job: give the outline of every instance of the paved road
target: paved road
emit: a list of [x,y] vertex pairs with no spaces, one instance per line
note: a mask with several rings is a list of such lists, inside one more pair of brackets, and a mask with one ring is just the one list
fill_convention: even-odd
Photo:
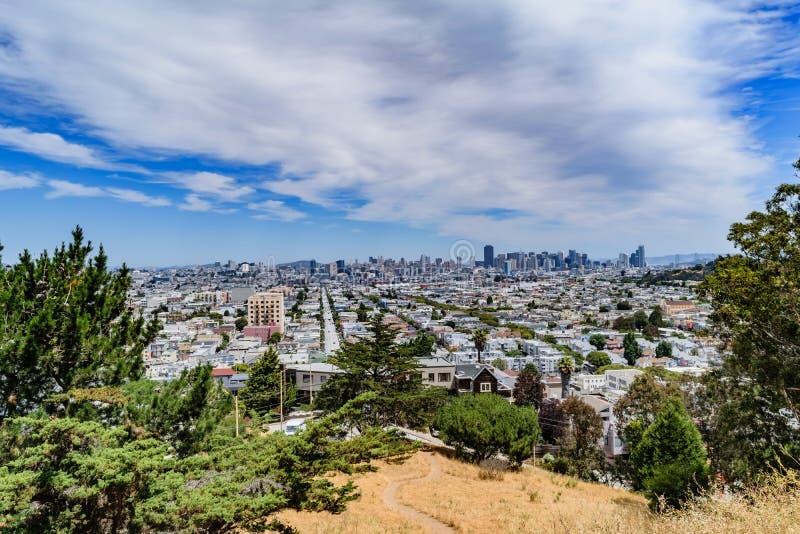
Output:
[[321,287],[323,310],[322,310],[325,333],[324,350],[326,356],[337,351],[340,347],[340,339],[336,329],[332,313],[328,301],[326,288]]

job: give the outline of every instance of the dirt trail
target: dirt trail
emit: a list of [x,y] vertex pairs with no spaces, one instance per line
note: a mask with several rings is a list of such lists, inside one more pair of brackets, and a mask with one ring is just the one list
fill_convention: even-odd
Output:
[[389,483],[383,495],[383,500],[387,507],[406,516],[406,517],[423,525],[431,534],[452,534],[456,532],[454,529],[438,520],[419,511],[412,507],[399,503],[396,499],[396,494],[398,489],[409,482],[416,481],[429,481],[437,479],[441,476],[441,469],[437,458],[432,453],[426,452],[421,453],[426,459],[430,467],[429,473],[424,477],[407,478],[398,480],[390,480],[384,476]]

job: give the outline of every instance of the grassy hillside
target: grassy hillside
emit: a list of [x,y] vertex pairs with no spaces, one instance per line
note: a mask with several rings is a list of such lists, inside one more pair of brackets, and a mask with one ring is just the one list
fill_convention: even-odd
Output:
[[747,499],[731,499],[668,516],[655,516],[649,512],[644,498],[626,491],[587,483],[538,469],[528,468],[516,473],[500,473],[493,477],[477,467],[426,452],[419,452],[402,465],[380,464],[379,471],[362,475],[355,479],[362,495],[344,514],[283,512],[280,519],[303,533],[406,533],[429,532],[492,533],[563,532],[655,532],[659,533],[696,532],[792,532],[800,522],[800,492],[796,483],[756,492],[754,505],[747,504]]

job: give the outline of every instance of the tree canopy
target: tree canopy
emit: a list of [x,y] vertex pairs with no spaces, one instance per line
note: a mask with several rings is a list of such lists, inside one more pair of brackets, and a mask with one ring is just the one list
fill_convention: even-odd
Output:
[[439,430],[441,439],[447,444],[455,447],[458,454],[469,457],[476,461],[484,460],[498,453],[503,453],[514,463],[519,464],[525,459],[531,456],[540,434],[536,412],[530,406],[515,406],[502,397],[491,393],[459,395],[451,404],[441,409],[435,419],[433,426]]
[[431,336],[421,335],[404,344],[395,344],[395,333],[384,323],[382,314],[376,314],[370,319],[369,328],[371,337],[351,343],[347,342],[327,361],[342,369],[343,373],[335,375],[326,382],[315,401],[317,407],[330,412],[335,411],[346,402],[366,392],[379,393],[376,399],[362,414],[360,425],[385,425],[391,423],[414,427],[426,427],[447,394],[445,388],[425,387],[418,372],[420,358],[430,357],[434,340]]
[[85,242],[82,229],[78,226],[72,233],[72,242],[68,245],[62,244],[50,254],[45,251],[35,260],[26,249],[10,269],[0,269],[0,329],[2,336],[0,347],[0,418],[29,413],[39,407],[44,399],[53,394],[79,388],[120,385],[127,380],[140,378],[142,371],[142,352],[159,331],[158,321],[135,316],[128,301],[127,292],[131,285],[129,270],[124,266],[114,273],[108,269],[107,258],[101,245],[94,256],[91,242]]
[[713,454],[714,466],[733,480],[754,481],[761,473],[790,466],[797,467],[800,454],[800,320],[797,313],[800,308],[800,185],[782,184],[766,204],[766,210],[749,213],[746,222],[732,224],[728,238],[742,253],[718,259],[714,272],[705,278],[699,289],[701,297],[711,300],[713,305],[713,330],[725,343],[722,366],[705,376],[706,398],[702,427]]
[[537,410],[540,408],[545,392],[545,386],[542,382],[538,368],[532,364],[528,364],[520,372],[517,378],[513,391],[514,403],[520,406],[534,406]]
[[706,463],[706,454],[699,431],[689,417],[681,401],[675,398],[665,400],[664,405],[644,432],[640,440],[631,450],[631,463],[648,494],[654,507],[661,501],[668,506],[678,506],[687,498],[707,486],[708,470]]
[[606,344],[606,337],[602,334],[598,333],[590,336],[589,339],[589,343],[594,346],[596,350],[601,351],[605,348]]
[[[279,408],[281,403],[281,382],[282,378],[278,354],[274,346],[270,346],[266,352],[256,361],[250,370],[246,386],[239,393],[239,397],[247,411],[253,412],[260,416],[265,416]],[[284,379],[283,403],[285,408],[292,405],[296,397],[296,388],[286,384]]]

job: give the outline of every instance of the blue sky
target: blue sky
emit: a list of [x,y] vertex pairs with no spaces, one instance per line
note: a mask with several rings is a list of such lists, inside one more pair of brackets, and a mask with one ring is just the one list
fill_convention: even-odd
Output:
[[102,2],[0,1],[0,237],[7,262],[23,249],[53,248],[79,223],[94,242],[103,242],[114,263],[169,265],[227,260],[362,259],[369,255],[446,257],[457,240],[494,244],[497,251],[580,249],[595,257],[612,257],[643,242],[651,255],[731,250],[725,239],[729,225],[763,204],[777,183],[795,180],[790,164],[800,156],[800,6],[785,2],[578,1],[554,7],[551,2],[339,2],[334,5],[239,0],[234,2],[142,1],[123,6]]

